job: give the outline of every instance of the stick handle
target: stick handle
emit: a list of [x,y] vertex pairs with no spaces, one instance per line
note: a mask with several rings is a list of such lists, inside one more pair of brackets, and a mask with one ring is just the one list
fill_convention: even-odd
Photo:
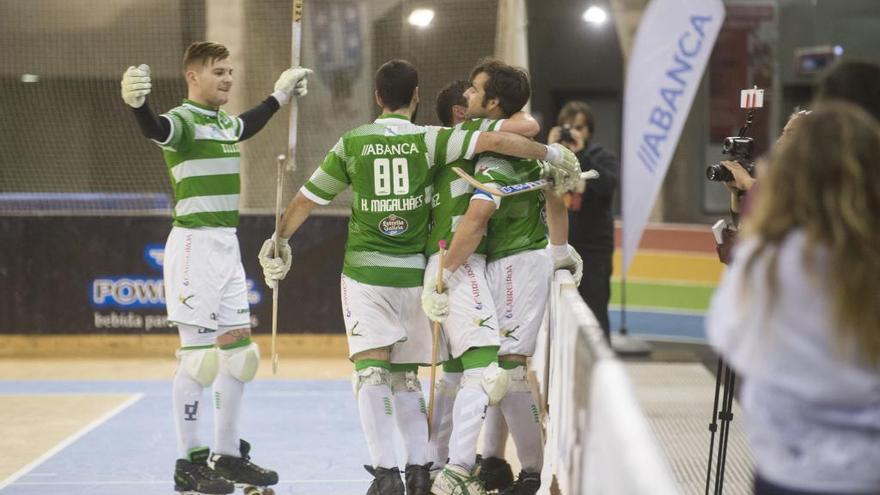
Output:
[[[431,427],[433,418],[435,395],[437,359],[441,326],[439,322],[433,322],[432,329],[432,349],[429,394],[429,400],[427,414],[429,439],[431,435]],[[444,240],[439,240],[438,265],[435,285],[437,292],[443,292],[443,277],[444,261],[446,249],[446,244]]]
[[[277,259],[279,254],[279,235],[283,190],[283,181],[285,156],[280,154],[277,159],[276,194],[275,217],[275,225],[273,249],[274,252],[273,257]],[[277,331],[278,303],[279,286],[280,281],[276,281],[275,287],[273,287],[272,322],[271,351],[272,369],[273,375],[277,374],[278,358],[276,345]]]

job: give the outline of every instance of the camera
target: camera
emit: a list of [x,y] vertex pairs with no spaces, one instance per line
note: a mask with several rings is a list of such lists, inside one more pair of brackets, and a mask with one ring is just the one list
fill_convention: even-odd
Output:
[[562,143],[568,142],[569,143],[575,143],[575,140],[572,135],[571,128],[567,125],[561,126],[560,133],[559,142]]
[[[733,136],[724,138],[722,149],[722,154],[737,162],[752,176],[754,176],[755,164],[751,159],[754,148],[754,142],[752,138],[740,136]],[[735,180],[732,173],[725,167],[718,162],[707,167],[706,172],[707,179],[711,181],[724,182]]]

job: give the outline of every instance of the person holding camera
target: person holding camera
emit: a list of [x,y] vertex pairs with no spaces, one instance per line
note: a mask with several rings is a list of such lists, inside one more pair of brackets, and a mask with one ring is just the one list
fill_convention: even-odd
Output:
[[876,218],[880,207],[880,169],[875,162],[880,154],[880,124],[862,109],[842,101],[822,101],[811,114],[798,117],[797,131],[779,142],[761,176],[761,189],[773,192],[756,195],[734,257],[713,298],[707,318],[707,339],[744,381],[740,402],[756,467],[755,488],[756,495],[880,494],[880,359],[880,231]]
[[599,172],[599,178],[588,182],[585,190],[581,193],[570,193],[567,198],[569,210],[569,242],[583,258],[585,268],[579,290],[580,294],[596,317],[607,339],[611,336],[608,312],[608,303],[610,296],[610,282],[614,244],[614,232],[613,203],[618,184],[619,164],[617,157],[592,139],[595,129],[595,120],[589,104],[581,101],[570,101],[564,105],[558,116],[558,124],[549,131],[548,144],[559,142],[575,152],[583,171],[594,169]]

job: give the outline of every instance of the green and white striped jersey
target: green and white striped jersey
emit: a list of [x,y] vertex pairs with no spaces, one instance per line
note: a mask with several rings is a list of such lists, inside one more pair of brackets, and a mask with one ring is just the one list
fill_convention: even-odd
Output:
[[171,133],[165,142],[157,142],[162,148],[174,194],[173,225],[184,227],[237,227],[239,220],[240,168],[240,153],[237,143],[243,132],[243,122],[237,117],[231,116],[222,110],[205,106],[186,99],[181,105],[163,114],[171,123]]
[[[467,182],[450,169],[457,166],[467,173],[473,176],[475,164],[474,159],[462,158],[446,167],[439,169],[434,179],[434,183],[431,213],[431,226],[425,253],[430,256],[439,251],[438,242],[445,239],[447,246],[451,243],[455,227],[467,211],[473,189]],[[455,125],[455,129],[487,131],[496,131],[500,129],[503,120],[481,119],[472,119]],[[475,254],[487,255],[486,240],[485,236],[476,249]]]
[[342,136],[301,190],[306,197],[319,204],[326,204],[350,185],[353,191],[352,208],[343,271],[345,275],[365,284],[393,287],[421,287],[425,261],[424,253],[427,234],[432,183],[437,170],[462,158],[472,158],[479,132],[418,126],[401,115],[383,115],[372,123],[354,129]]
[[[488,252],[488,261],[493,261],[525,251],[545,248],[547,244],[547,229],[545,213],[545,201],[543,191],[539,190],[501,198],[498,208],[489,221],[487,246]],[[540,179],[541,171],[540,164],[535,160],[518,159],[490,153],[482,154],[476,164],[474,177],[482,183],[503,186],[513,185]],[[489,196],[485,191],[478,191],[474,194],[480,194]]]

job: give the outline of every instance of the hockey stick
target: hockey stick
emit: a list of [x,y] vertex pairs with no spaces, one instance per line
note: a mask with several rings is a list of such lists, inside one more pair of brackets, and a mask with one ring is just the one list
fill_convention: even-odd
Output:
[[[544,179],[506,186],[498,187],[482,183],[466,172],[458,167],[452,167],[452,170],[462,178],[470,185],[477,189],[482,190],[494,196],[504,197],[553,187],[553,182],[548,179]],[[581,180],[587,180],[599,178],[599,173],[594,170],[589,170],[580,174]]]
[[[274,251],[273,255],[276,260],[279,255],[279,243],[278,234],[280,227],[283,187],[284,163],[287,158],[283,155],[278,155],[277,160],[276,195],[275,216],[275,230]],[[272,369],[273,375],[277,373],[278,357],[276,349],[277,326],[278,306],[279,285],[280,281],[276,280],[273,290],[272,309],[272,322],[271,353]]]
[[[438,348],[439,346],[439,337],[441,329],[441,324],[435,321],[432,325],[432,348],[430,378],[429,393],[429,398],[427,414],[428,424],[428,435],[430,439],[435,399],[435,388]],[[443,267],[446,248],[446,241],[441,239],[438,244],[439,246],[438,267],[436,279],[436,291],[439,293],[443,291]]]
[[[291,49],[292,61],[291,66],[296,67],[300,65],[301,53],[302,29],[303,5],[303,0],[293,0],[292,21],[292,30]],[[296,98],[291,98],[290,105],[289,134],[288,155],[291,161],[289,171],[296,171],[296,153],[298,121],[298,106]]]

